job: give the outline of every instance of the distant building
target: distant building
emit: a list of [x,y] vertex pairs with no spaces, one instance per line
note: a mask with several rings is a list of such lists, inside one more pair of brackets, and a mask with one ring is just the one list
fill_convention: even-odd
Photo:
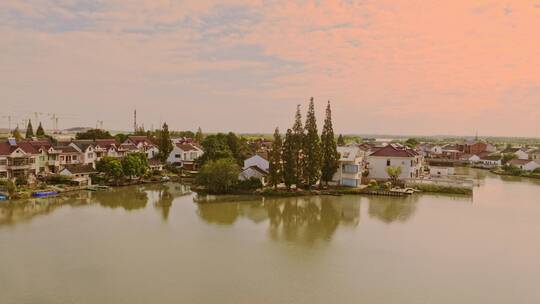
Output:
[[513,159],[507,164],[514,166],[515,166],[524,171],[533,171],[540,167],[540,164],[532,160],[514,159]]
[[448,161],[429,161],[428,163],[430,175],[432,177],[445,177],[450,176],[455,174],[454,162]]
[[263,170],[268,171],[269,169],[269,162],[265,156],[264,158],[262,154],[257,154],[255,155],[250,157],[245,160],[244,159],[244,164],[243,169],[248,168],[253,166],[257,166]]
[[196,169],[196,160],[204,154],[203,150],[197,146],[193,144],[187,143],[178,143],[173,146],[173,149],[169,155],[166,162],[185,169],[195,171]]

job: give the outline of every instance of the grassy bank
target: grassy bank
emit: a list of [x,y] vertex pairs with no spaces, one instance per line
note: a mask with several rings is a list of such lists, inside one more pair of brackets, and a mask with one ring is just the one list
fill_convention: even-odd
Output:
[[473,191],[472,189],[460,187],[454,187],[437,185],[427,184],[413,184],[415,185],[410,185],[414,188],[423,192],[430,193],[438,193],[453,194],[468,195],[472,195]]

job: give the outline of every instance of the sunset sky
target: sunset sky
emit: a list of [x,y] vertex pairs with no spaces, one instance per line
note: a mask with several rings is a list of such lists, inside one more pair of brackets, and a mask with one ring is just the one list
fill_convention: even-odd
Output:
[[[18,115],[17,122],[35,111],[60,114],[60,127],[95,126],[97,120],[103,120],[106,129],[131,130],[133,109],[137,108],[139,119],[147,128],[166,120],[173,129],[195,129],[200,125],[204,131],[271,132],[275,126],[285,129],[291,126],[296,104],[302,104],[304,112],[310,96],[314,96],[321,128],[325,103],[331,99],[334,112],[334,129],[338,133],[434,134],[540,136],[540,1],[473,1],[469,0],[425,1],[376,0],[371,1],[265,1],[55,0],[0,0],[0,127],[7,127],[6,114]],[[50,119],[42,116],[46,127],[51,127]]]

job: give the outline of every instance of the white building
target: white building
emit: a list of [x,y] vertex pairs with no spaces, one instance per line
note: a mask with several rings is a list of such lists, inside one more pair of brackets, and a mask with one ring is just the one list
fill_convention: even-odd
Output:
[[525,148],[520,148],[514,153],[519,160],[529,160],[529,154]]
[[264,170],[259,167],[254,165],[243,169],[241,173],[239,175],[239,180],[248,180],[252,178],[255,178],[260,180],[263,185],[266,185],[267,181],[268,171]]
[[195,145],[187,143],[179,143],[174,145],[172,150],[167,159],[167,163],[173,164],[186,169],[191,170],[195,170],[195,161],[204,154],[203,150]]
[[128,136],[128,137],[125,142],[121,144],[129,150],[129,146],[134,145],[138,151],[147,154],[147,159],[151,159],[157,156],[159,152],[159,150],[157,146],[146,136]]
[[423,158],[418,152],[413,149],[403,146],[394,144],[390,144],[374,152],[367,156],[367,160],[369,173],[369,178],[383,180],[389,179],[387,172],[387,167],[392,166],[397,167],[401,167],[401,174],[398,178],[402,179],[419,178],[422,172],[422,164]]
[[446,177],[454,175],[455,173],[454,163],[453,162],[431,161],[428,163],[429,167],[430,176],[433,177]]
[[481,159],[475,163],[485,168],[494,168],[502,165],[502,161],[500,156],[496,155],[492,156],[483,156],[479,158]]
[[338,170],[334,175],[332,181],[337,185],[353,187],[357,187],[361,184],[363,169],[364,153],[359,147],[355,146],[341,146],[336,148],[340,156],[338,163]]
[[540,149],[539,149],[532,151],[530,154],[532,160],[540,164]]
[[524,171],[533,171],[538,168],[540,168],[540,164],[532,160],[512,159],[509,163],[509,165],[511,165],[515,166]]

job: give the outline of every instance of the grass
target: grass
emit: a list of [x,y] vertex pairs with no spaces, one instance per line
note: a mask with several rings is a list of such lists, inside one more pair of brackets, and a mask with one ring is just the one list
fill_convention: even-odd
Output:
[[473,193],[472,189],[460,187],[454,187],[437,185],[423,184],[415,184],[414,183],[413,188],[424,192],[435,193],[458,194],[465,195],[470,195]]

